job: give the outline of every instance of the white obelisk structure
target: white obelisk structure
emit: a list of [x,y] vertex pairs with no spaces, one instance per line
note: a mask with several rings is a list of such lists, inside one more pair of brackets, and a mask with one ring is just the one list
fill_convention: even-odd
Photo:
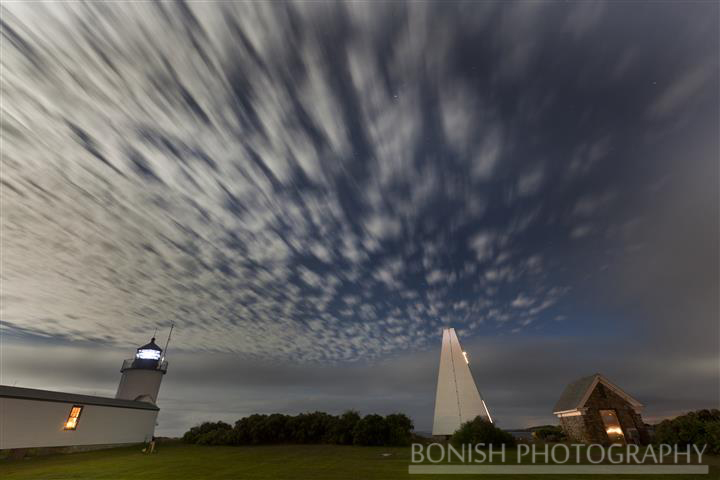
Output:
[[476,386],[471,373],[466,353],[462,349],[454,328],[444,328],[443,333],[442,346],[436,396],[433,430],[433,436],[450,436],[459,428],[461,424],[474,419],[478,416],[492,422],[489,412]]

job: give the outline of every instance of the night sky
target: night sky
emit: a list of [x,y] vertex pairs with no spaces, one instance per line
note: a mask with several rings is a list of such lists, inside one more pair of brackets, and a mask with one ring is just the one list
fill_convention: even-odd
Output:
[[247,3],[5,4],[2,8],[2,269],[2,384],[114,396],[121,364],[159,328],[158,343],[163,345],[171,322],[175,327],[160,399],[159,434],[179,434],[200,420],[234,420],[252,413],[359,410],[363,413],[407,412],[419,430],[430,430],[442,327],[455,326],[492,415],[502,427],[524,427],[554,421],[551,408],[567,382],[599,371],[646,404],[646,421],[719,405],[718,96],[719,5],[715,2],[530,2],[494,3]]

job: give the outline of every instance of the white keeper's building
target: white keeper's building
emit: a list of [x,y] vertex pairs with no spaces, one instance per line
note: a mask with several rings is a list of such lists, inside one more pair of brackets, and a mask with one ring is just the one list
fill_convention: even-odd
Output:
[[148,344],[138,348],[134,357],[124,361],[121,370],[122,375],[115,398],[101,397],[0,385],[0,450],[46,447],[96,446],[129,444],[145,442],[152,440],[159,410],[157,400],[162,379],[167,371],[167,362],[162,355],[162,349],[156,345],[154,337]]

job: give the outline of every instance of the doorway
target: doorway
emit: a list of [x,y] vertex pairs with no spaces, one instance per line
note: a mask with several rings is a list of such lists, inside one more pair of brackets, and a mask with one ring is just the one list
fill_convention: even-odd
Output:
[[615,410],[600,410],[600,415],[602,419],[606,434],[611,443],[616,443],[625,444],[625,437]]

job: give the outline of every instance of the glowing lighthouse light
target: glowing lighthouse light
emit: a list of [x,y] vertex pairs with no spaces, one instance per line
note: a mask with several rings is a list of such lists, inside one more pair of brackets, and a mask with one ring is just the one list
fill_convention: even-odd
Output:
[[161,351],[153,349],[139,349],[136,354],[136,358],[140,359],[159,360],[161,353]]

